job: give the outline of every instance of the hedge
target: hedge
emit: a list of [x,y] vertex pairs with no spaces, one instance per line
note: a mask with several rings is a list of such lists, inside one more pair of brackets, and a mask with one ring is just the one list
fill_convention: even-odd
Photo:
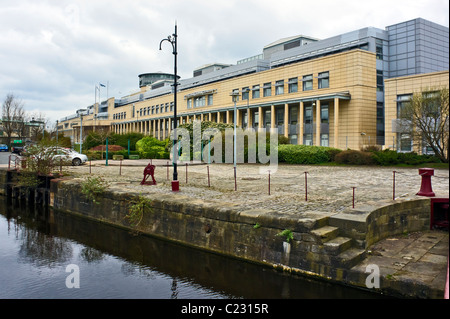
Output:
[[336,154],[340,154],[341,150],[329,147],[315,146],[297,145],[287,144],[285,145],[278,145],[278,156],[279,162],[285,162],[291,164],[317,164],[330,162],[334,161]]

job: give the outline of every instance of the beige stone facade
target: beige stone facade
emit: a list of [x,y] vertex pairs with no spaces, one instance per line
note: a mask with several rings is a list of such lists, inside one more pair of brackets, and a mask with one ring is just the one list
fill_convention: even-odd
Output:
[[[289,138],[292,144],[320,145],[348,149],[357,149],[376,143],[376,54],[367,51],[356,49],[274,68],[264,71],[239,76],[178,91],[177,98],[177,107],[178,125],[197,119],[228,123],[233,123],[234,111],[234,103],[230,94],[234,91],[239,91],[239,98],[237,102],[237,126],[243,128],[277,128],[279,133]],[[162,139],[169,137],[173,119],[173,95],[171,93],[116,107],[113,97],[108,100],[108,119],[99,120],[94,117],[95,111],[83,117],[83,137],[88,131],[106,127],[117,133],[139,132]],[[60,122],[60,128],[77,143],[80,135],[80,117]],[[143,87],[137,94],[143,94],[149,88]]]
[[399,104],[407,102],[414,93],[423,92],[443,87],[449,88],[449,71],[436,72],[395,78],[385,80],[385,148],[387,148],[405,152],[414,151],[420,154],[427,152],[426,147],[419,141],[412,141],[408,132],[402,132],[401,126],[397,125],[397,111]]

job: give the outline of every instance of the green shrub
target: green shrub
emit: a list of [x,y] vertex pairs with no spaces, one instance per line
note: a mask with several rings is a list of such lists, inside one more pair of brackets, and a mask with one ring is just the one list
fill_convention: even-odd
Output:
[[372,152],[368,152],[353,150],[346,150],[348,151],[343,151],[336,155],[335,158],[335,162],[339,164],[363,165],[372,165],[376,164],[376,163],[374,159],[374,155]]
[[148,136],[139,140],[136,144],[136,149],[140,158],[163,159],[168,159],[170,155],[166,148],[167,144],[167,141],[161,141],[157,139],[150,136]]
[[341,152],[340,150],[334,148],[317,146],[296,145],[289,144],[285,145],[278,145],[278,158],[280,162],[285,162],[291,164],[317,164],[330,162],[334,160],[335,156]]
[[437,163],[441,162],[439,158],[435,156],[431,155],[419,155],[413,152],[405,153],[397,152],[393,150],[386,150],[374,152],[374,161],[379,165],[385,166],[402,164],[413,165],[418,165],[426,163]]

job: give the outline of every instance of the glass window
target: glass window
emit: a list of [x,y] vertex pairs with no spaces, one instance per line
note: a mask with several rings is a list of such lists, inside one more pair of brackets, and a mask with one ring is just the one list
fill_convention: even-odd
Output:
[[288,91],[289,93],[293,93],[298,92],[298,78],[296,77],[294,78],[290,78],[288,81]]
[[192,108],[192,99],[187,99],[187,107],[188,109]]
[[206,100],[206,96],[198,96],[200,97],[195,97],[194,100],[194,108],[199,107],[205,106]]
[[212,95],[208,95],[208,105],[213,105],[213,95],[211,94]]
[[329,110],[328,105],[321,105],[321,123],[329,123]]
[[413,96],[410,94],[407,94],[403,95],[398,95],[397,98],[397,117],[400,117],[402,110],[406,104],[407,105],[410,101],[410,98]]
[[242,100],[248,100],[249,98],[249,87],[246,87],[242,88]]
[[383,75],[383,71],[377,70],[377,91],[382,92],[384,91],[384,86]]
[[312,107],[310,106],[306,106],[304,110],[304,123],[307,124],[312,124],[313,118],[312,111]]
[[376,48],[376,58],[379,60],[383,60],[383,46],[381,45],[377,45]]
[[303,76],[303,91],[312,90],[313,88],[313,76],[311,75],[305,75],[307,76]]
[[254,85],[252,89],[252,97],[253,99],[261,97],[260,96],[260,85]]
[[329,72],[321,72],[323,73],[319,73],[318,78],[318,88],[320,89],[325,88],[329,88]]
[[402,152],[411,152],[412,150],[412,140],[410,134],[404,133],[400,133],[402,134],[398,134],[399,140],[398,139],[399,150]]
[[263,84],[263,96],[266,97],[271,96],[271,82],[270,82]]
[[278,80],[280,81],[276,81],[275,88],[275,95],[279,95],[284,94],[284,80]]
[[321,146],[323,146],[328,147],[329,145],[329,134],[321,134]]

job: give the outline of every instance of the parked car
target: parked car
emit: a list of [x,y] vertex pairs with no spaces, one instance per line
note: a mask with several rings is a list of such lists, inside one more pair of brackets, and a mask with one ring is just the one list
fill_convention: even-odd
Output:
[[70,162],[74,166],[78,166],[84,163],[88,160],[87,156],[79,153],[71,149],[58,147],[54,147],[46,148],[38,150],[34,150],[31,146],[29,152],[24,152],[24,155],[29,156],[33,158],[44,159],[44,160],[49,159],[53,159],[54,164],[58,163],[61,158],[65,163]]
[[61,148],[57,148],[55,152],[57,153],[54,157],[57,161],[60,157],[64,160],[70,160],[73,166],[78,166],[86,162],[87,162],[88,158],[85,154],[82,154],[75,151],[71,149]]
[[8,152],[9,150],[8,146],[5,144],[0,144],[0,151],[3,152]]
[[22,153],[24,149],[24,147],[20,146],[14,146],[11,148],[11,152],[19,155],[22,155]]

